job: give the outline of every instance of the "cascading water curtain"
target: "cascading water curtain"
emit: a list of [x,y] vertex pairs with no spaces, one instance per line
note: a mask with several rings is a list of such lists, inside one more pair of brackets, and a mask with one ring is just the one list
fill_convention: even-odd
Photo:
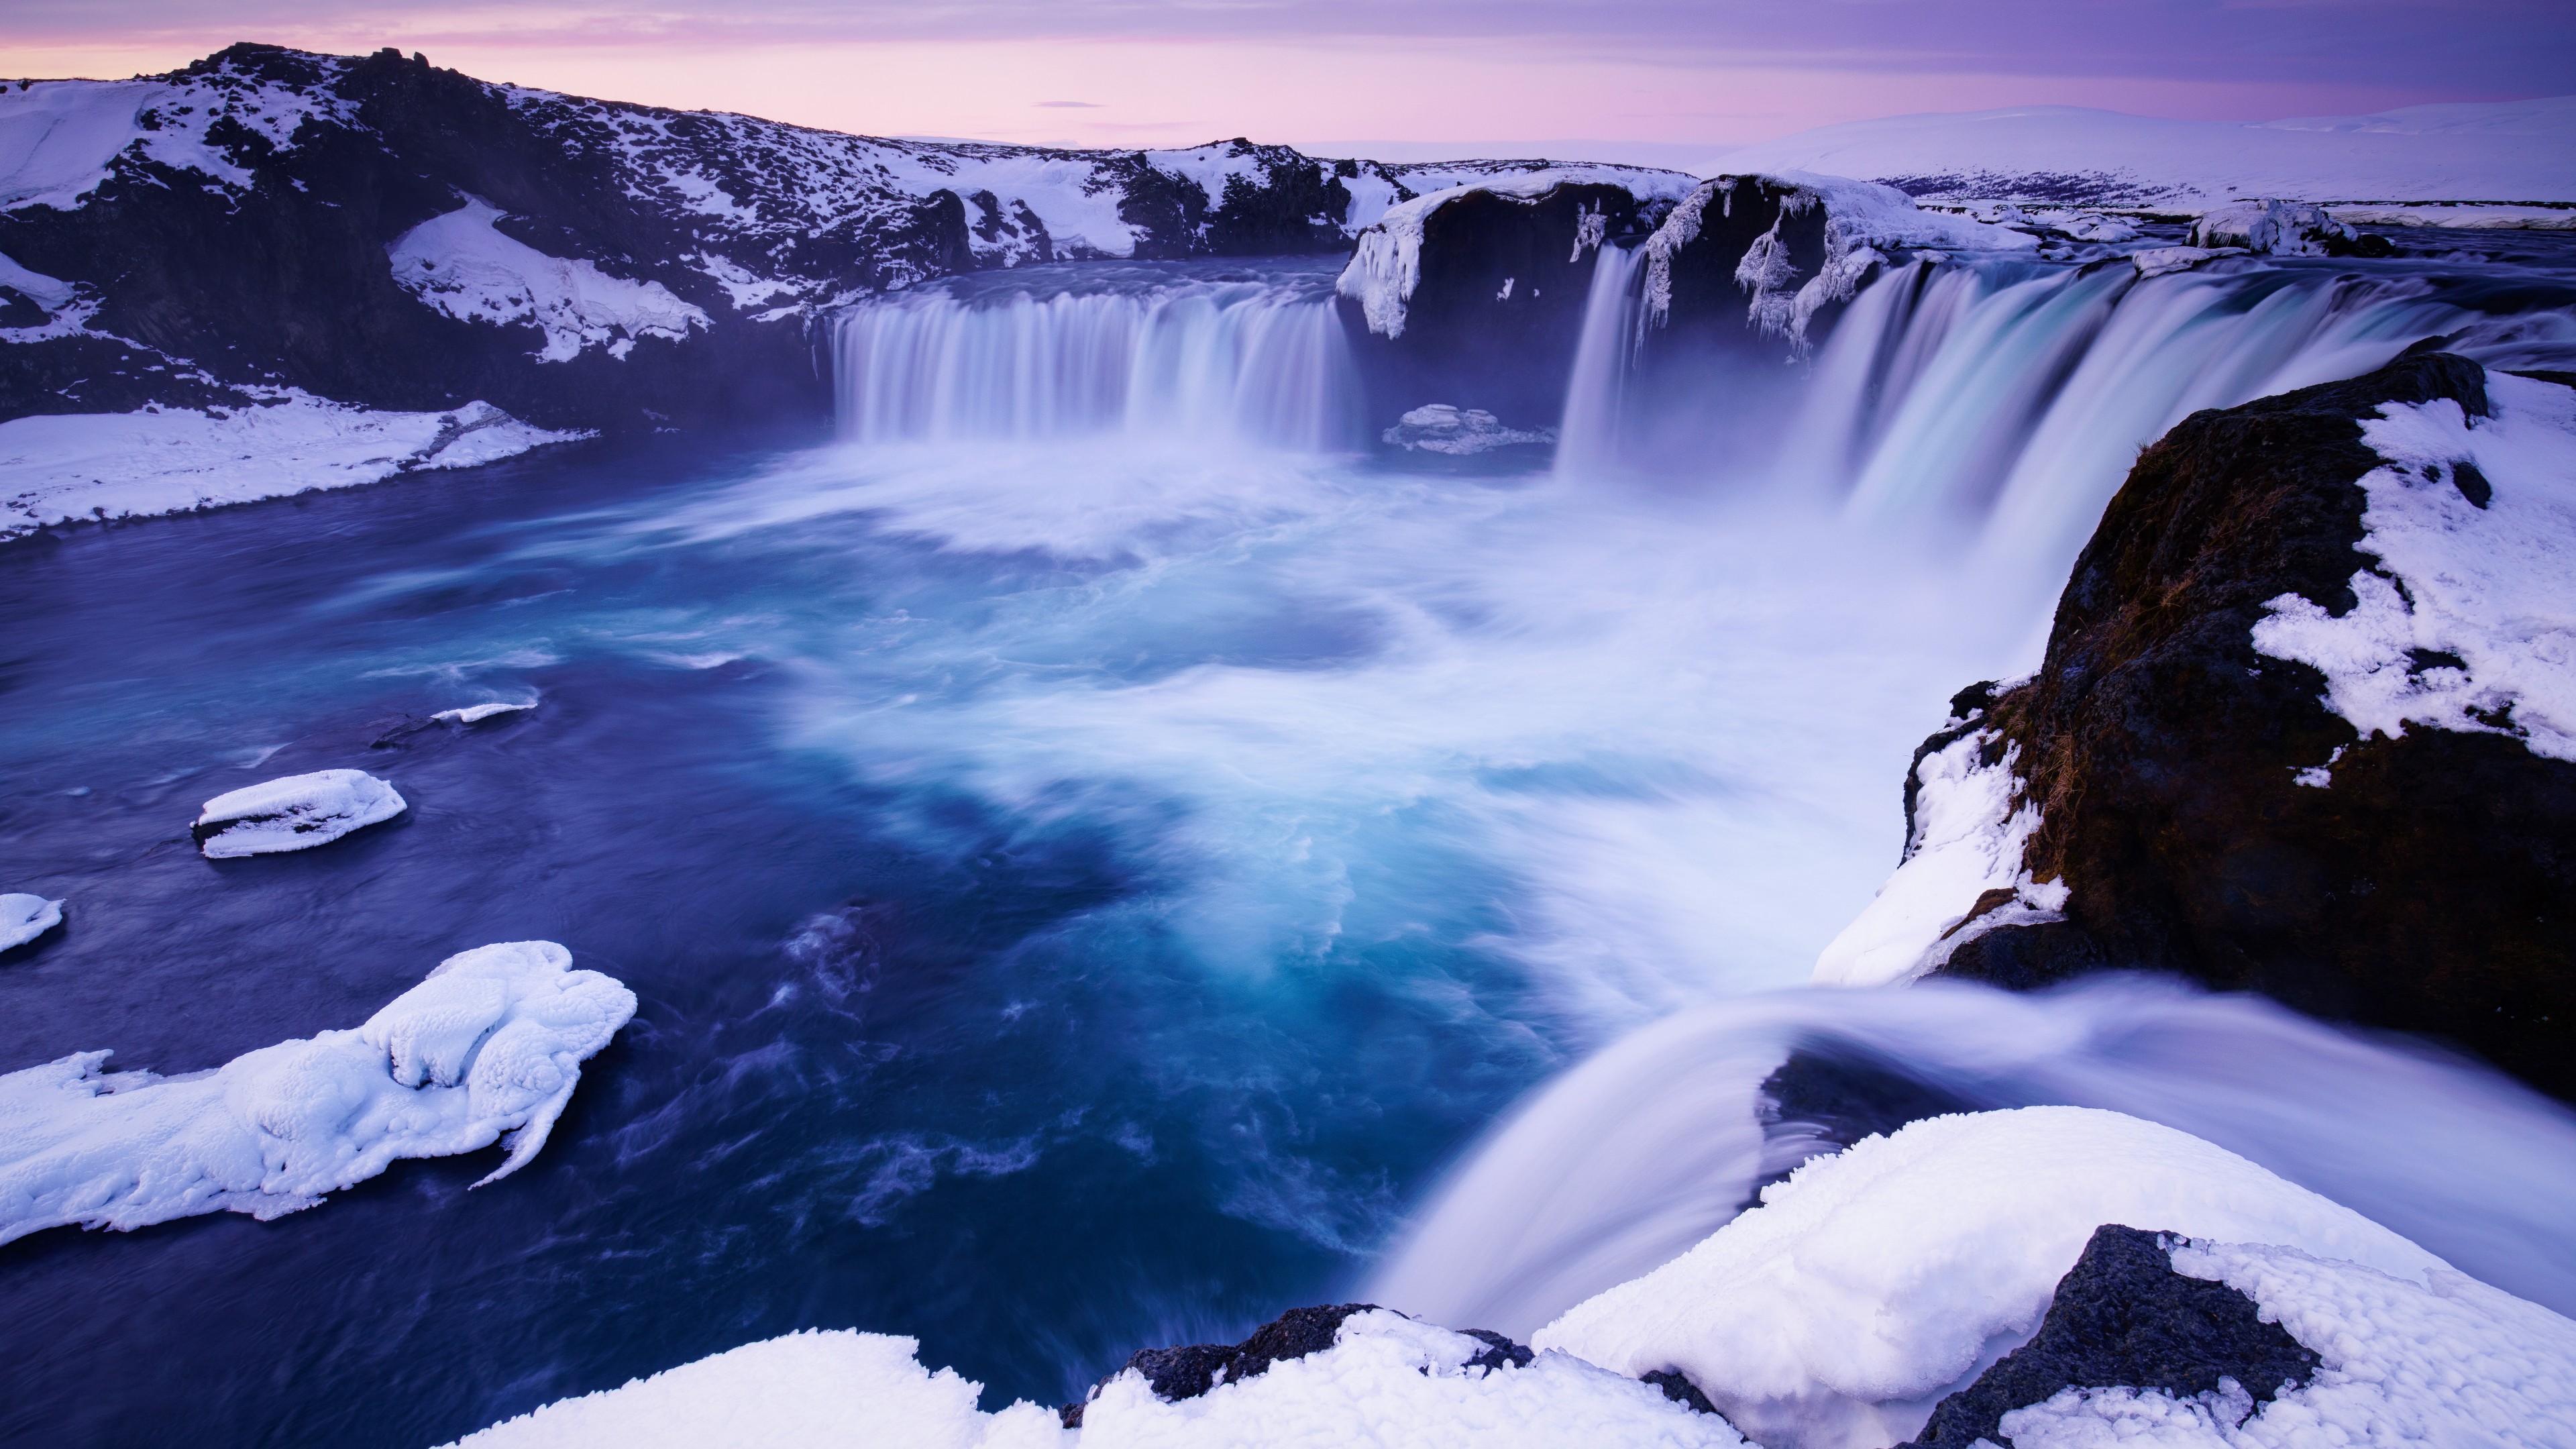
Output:
[[934,288],[873,301],[846,312],[837,324],[834,349],[839,425],[844,438],[862,443],[1063,438],[1110,431],[1313,451],[1355,447],[1360,415],[1356,379],[1340,322],[1331,305],[1296,288],[1258,283],[1206,283],[1131,292],[1064,293],[969,301]]

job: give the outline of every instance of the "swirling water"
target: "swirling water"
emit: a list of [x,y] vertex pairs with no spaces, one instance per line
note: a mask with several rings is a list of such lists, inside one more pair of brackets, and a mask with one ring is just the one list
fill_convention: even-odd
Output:
[[[1793,985],[1895,859],[1900,772],[1951,690],[2023,662],[2031,619],[2020,593],[1918,531],[1854,526],[1840,496],[1768,485],[1770,459],[1731,461],[1678,481],[1590,468],[1491,476],[1413,470],[1348,451],[1347,380],[1312,266],[1139,269],[965,283],[844,324],[840,354],[916,358],[890,374],[846,367],[845,436],[582,449],[483,471],[35,540],[0,550],[0,607],[12,624],[0,736],[0,887],[69,898],[68,929],[0,962],[0,1069],[107,1046],[126,1064],[181,1071],[365,1015],[454,949],[545,936],[636,988],[643,1007],[529,1170],[469,1195],[487,1160],[414,1163],[277,1223],[207,1217],[113,1238],[55,1231],[0,1249],[0,1439],[416,1446],[754,1338],[811,1325],[908,1333],[1002,1399],[1061,1400],[1139,1345],[1232,1335],[1283,1307],[1352,1291],[1451,1161],[1525,1089],[1667,1012]],[[252,779],[342,764],[374,769],[414,803],[403,819],[309,854],[210,864],[185,839],[197,802]],[[469,731],[388,723],[487,698],[538,706]]]

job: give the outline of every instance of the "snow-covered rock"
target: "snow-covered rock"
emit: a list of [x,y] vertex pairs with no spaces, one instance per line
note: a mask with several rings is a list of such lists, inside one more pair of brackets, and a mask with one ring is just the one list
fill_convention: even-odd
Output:
[[2438,1257],[2355,1213],[2196,1137],[2120,1114],[2069,1106],[1933,1117],[1812,1162],[1762,1193],[1762,1202],[1671,1263],[1573,1308],[1531,1341],[1628,1374],[1679,1369],[1743,1432],[1769,1449],[1876,1449],[1915,1433],[1940,1399],[2032,1333],[2099,1224],[2120,1223],[2225,1242],[2278,1244],[2353,1263],[2421,1288],[2435,1272],[2458,1279]]
[[991,1414],[976,1409],[979,1386],[944,1368],[933,1374],[917,1363],[913,1339],[846,1332],[801,1334],[755,1343],[615,1389],[547,1406],[462,1439],[456,1449],[685,1449],[711,1444],[855,1443],[945,1449],[1217,1449],[1368,1444],[1457,1449],[1739,1449],[1745,1442],[1720,1417],[1691,1411],[1654,1388],[1561,1354],[1540,1354],[1527,1364],[1492,1364],[1487,1342],[1379,1309],[1345,1318],[1332,1346],[1177,1402],[1161,1399],[1134,1370],[1113,1378],[1085,1407],[1080,1429],[1061,1429],[1054,1412],[1023,1401]]
[[2350,574],[2355,606],[2339,616],[2299,593],[2277,596],[2252,632],[2256,649],[2265,656],[2313,665],[2326,675],[2325,705],[2366,737],[2401,737],[2408,727],[2507,734],[2541,757],[2576,762],[2576,388],[2490,371],[2484,383],[2490,415],[2473,418],[2455,398],[2386,403],[2360,425],[2366,443],[2384,463],[2359,479],[2368,501],[2357,549],[2377,562]]
[[493,228],[504,214],[484,200],[468,197],[466,206],[415,226],[386,247],[395,282],[437,310],[466,321],[535,327],[545,339],[536,355],[545,362],[566,362],[595,345],[622,361],[641,338],[684,339],[690,329],[710,326],[710,315],[653,281],[612,277],[590,261],[552,257]]
[[1381,441],[1406,450],[1465,456],[1513,446],[1554,444],[1556,435],[1552,429],[1514,429],[1503,425],[1492,413],[1477,409],[1462,409],[1448,404],[1430,404],[1404,412],[1397,425],[1384,430]]
[[1874,268],[1896,256],[1923,251],[2031,251],[2037,237],[2012,227],[1919,208],[1908,195],[1892,187],[1819,174],[1722,174],[1699,185],[1677,205],[1646,242],[1646,313],[1659,327],[1673,326],[1677,302],[1687,311],[1717,311],[1707,300],[1713,295],[1740,294],[1746,316],[1762,332],[1803,346],[1813,319],[1826,307],[1848,301]]
[[1907,983],[1936,968],[1957,948],[1991,929],[2059,920],[2068,892],[2063,882],[2035,882],[2024,864],[2025,849],[2041,819],[2037,804],[2026,799],[2015,766],[2020,747],[1976,723],[1992,700],[1992,685],[1960,695],[1953,720],[1919,752],[1908,782],[1908,836],[1903,861],[1866,909],[1827,944],[1812,975],[1818,985],[1864,987]]
[[2192,245],[2205,248],[2242,248],[2251,253],[2290,256],[2324,256],[2349,247],[2357,238],[2353,230],[2321,207],[2302,202],[2262,199],[2238,203],[2203,214],[2193,226]]
[[2174,246],[2143,249],[2130,253],[2127,259],[2142,279],[2157,277],[2188,270],[2214,260],[2247,254],[2241,247],[2216,248],[2196,246]]
[[360,828],[394,818],[408,807],[391,784],[356,769],[332,769],[271,780],[222,794],[206,802],[191,833],[208,859],[225,859],[306,849],[332,842]]
[[589,435],[533,427],[482,401],[446,412],[380,412],[339,405],[292,393],[272,405],[38,415],[0,423],[0,539],[67,521],[151,516],[377,482],[402,474],[472,467]]
[[635,996],[608,975],[571,968],[570,952],[552,942],[512,942],[458,952],[356,1029],[330,1030],[247,1053],[214,1070],[170,1075],[102,1070],[110,1051],[82,1052],[0,1077],[0,1242],[65,1224],[126,1230],[207,1212],[235,1211],[266,1220],[316,1205],[327,1194],[377,1175],[394,1159],[466,1154],[509,1138],[509,1155],[476,1186],[503,1178],[535,1157],[576,1088],[581,1067],[633,1016]]
[[6,951],[34,940],[61,923],[63,902],[25,893],[0,894],[0,951]]
[[2243,197],[2294,195],[2345,201],[2576,201],[2576,174],[2564,162],[2576,142],[2576,95],[2550,99],[2415,106],[2373,115],[2249,123],[2151,118],[2078,107],[2030,106],[1966,113],[1899,116],[1819,128],[1726,153],[1720,164],[1732,171],[1802,170],[1888,182],[1917,195],[2064,204],[2125,205],[2201,210]]

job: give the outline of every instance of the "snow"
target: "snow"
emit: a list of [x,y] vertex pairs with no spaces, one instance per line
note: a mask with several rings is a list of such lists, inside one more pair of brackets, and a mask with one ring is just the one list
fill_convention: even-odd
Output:
[[2462,1275],[2435,1268],[2422,1283],[2285,1247],[2189,1241],[2172,1246],[2173,1267],[2185,1275],[2225,1283],[2255,1300],[2266,1317],[2321,1357],[2318,1373],[2257,1411],[2242,1390],[2179,1400],[2163,1390],[2069,1387],[2046,1402],[2005,1415],[2000,1427],[2016,1449],[2281,1449],[2309,1445],[2385,1449],[2432,1444],[2564,1444],[2576,1441],[2576,1322]]
[[531,710],[536,706],[532,703],[492,701],[436,712],[430,717],[435,721],[469,725],[497,716]]
[[[1996,741],[1995,731],[1979,729],[1924,757],[1915,770],[1917,787],[1913,828],[1904,859],[1867,907],[1825,947],[1811,978],[1819,985],[1855,987],[1903,984],[1928,973],[1963,943],[2000,926],[2037,924],[2060,918],[2068,889],[2063,882],[2035,883],[2023,866],[2024,849],[2040,821],[2038,806],[2026,801],[2016,806],[2018,744],[2008,744],[1996,764],[1983,764],[1980,755]],[[1969,918],[1987,893],[2008,889],[2013,896]]]
[[[296,132],[308,118],[345,126],[354,124],[354,108],[322,86],[285,86],[221,71],[111,82],[78,80],[40,81],[0,89],[0,212],[35,206],[74,210],[105,181],[120,158],[129,154],[239,190],[250,185],[252,175],[207,136],[220,119],[245,127],[279,150],[293,149]],[[307,58],[325,74],[347,65],[335,56]]]
[[635,996],[610,976],[570,968],[570,953],[553,942],[492,944],[453,955],[355,1030],[328,1030],[247,1053],[214,1070],[173,1075],[101,1071],[109,1051],[87,1051],[0,1077],[0,1242],[66,1224],[126,1230],[209,1212],[233,1210],[266,1220],[314,1206],[327,1194],[373,1177],[394,1160],[473,1153],[509,1136],[509,1154],[477,1187],[505,1177],[535,1157],[578,1083],[580,1064],[604,1046],[635,1012]]
[[2421,227],[2485,229],[2576,230],[2576,207],[2446,204],[2421,205],[2356,205],[2332,207],[2331,215],[2350,226]]
[[1402,414],[1398,425],[1383,431],[1382,441],[1402,448],[1462,457],[1512,445],[1555,443],[1556,435],[1552,429],[1518,430],[1504,426],[1494,414],[1478,409],[1463,409],[1447,404],[1429,404]]
[[[1821,175],[1786,173],[1774,175],[1725,174],[1698,185],[1645,242],[1647,269],[1645,296],[1648,315],[1659,324],[1669,320],[1673,258],[1700,235],[1711,203],[1728,216],[1740,186],[1765,183],[1783,190],[1777,221],[1741,257],[1734,279],[1749,294],[1748,315],[1765,332],[1803,344],[1811,317],[1825,305],[1848,300],[1872,268],[1886,261],[1885,252],[1910,249],[2012,251],[2034,250],[2038,240],[2028,233],[1966,217],[1919,209],[1910,197],[1891,187]],[[1801,280],[1781,234],[1782,226],[1822,205],[1826,213],[1826,260],[1815,276]]]
[[2293,256],[2327,256],[2334,243],[2352,241],[2355,232],[2322,208],[2302,203],[2260,198],[2223,207],[2200,216],[2192,230],[2192,245],[2209,248],[2240,247],[2257,254]]
[[1487,1343],[1375,1309],[1345,1319],[1333,1347],[1174,1404],[1156,1398],[1138,1373],[1121,1373],[1087,1403],[1081,1430],[1061,1430],[1052,1411],[1023,1402],[989,1415],[975,1409],[980,1386],[945,1368],[933,1375],[918,1365],[913,1339],[843,1331],[798,1334],[744,1346],[617,1389],[554,1404],[464,1438],[455,1449],[692,1449],[713,1444],[849,1444],[922,1449],[1252,1449],[1256,1446],[1380,1445],[1395,1449],[1587,1449],[1607,1444],[1647,1449],[1740,1449],[1744,1442],[1721,1418],[1690,1412],[1654,1388],[1560,1354],[1542,1354],[1525,1367],[1469,1365]]
[[0,422],[0,539],[74,519],[152,516],[380,481],[405,472],[472,467],[590,434],[539,429],[481,401],[444,413],[379,412],[341,405],[289,390],[275,405],[203,410],[150,408],[132,413],[41,415]]
[[395,281],[426,304],[457,319],[501,325],[527,323],[543,331],[546,342],[537,355],[545,362],[569,362],[589,346],[600,346],[622,360],[641,337],[684,340],[690,328],[711,326],[709,315],[656,282],[612,277],[588,261],[552,257],[498,231],[492,225],[506,214],[476,197],[463,206],[412,228],[387,247]]
[[0,894],[0,951],[5,951],[34,940],[61,923],[61,901],[24,893]]
[[2241,248],[2206,248],[2195,245],[2143,249],[2130,254],[2128,259],[2141,278],[2150,278],[2190,269],[2216,259],[2248,254]]
[[[2457,402],[2389,403],[2361,425],[2365,441],[2385,462],[2359,480],[2368,500],[2358,550],[2377,561],[2350,576],[2358,604],[2341,618],[2294,592],[2266,602],[2270,615],[2253,625],[2254,646],[2264,655],[2311,664],[2327,675],[2324,704],[2363,735],[2403,736],[2407,726],[2511,735],[2543,758],[2576,761],[2576,390],[2490,370],[2486,383],[2493,417],[2471,420]],[[2479,491],[2461,465],[2471,465],[2492,492],[2480,508],[2464,490]]]
[[2367,116],[2250,123],[2158,119],[2078,107],[2030,106],[1967,113],[1907,115],[1826,127],[1728,152],[1722,162],[1728,171],[1802,170],[1898,183],[1917,194],[2204,210],[2246,197],[2296,197],[2314,201],[2389,202],[2454,200],[2516,203],[2576,201],[2576,171],[2564,159],[2576,148],[2576,95],[2542,100],[2421,106]]
[[1697,184],[1686,175],[1602,167],[1548,167],[1521,173],[1481,179],[1424,194],[1394,206],[1358,234],[1353,256],[1335,282],[1338,295],[1359,302],[1370,332],[1393,339],[1402,336],[1408,303],[1420,279],[1420,256],[1425,220],[1433,210],[1474,190],[1532,202],[1560,184],[1612,184],[1626,187],[1641,200],[1678,198]]
[[276,779],[228,792],[206,802],[193,830],[208,859],[227,859],[307,849],[335,841],[356,830],[395,817],[407,804],[389,783],[356,769],[332,769]]
[[49,311],[57,311],[73,303],[76,295],[73,285],[60,279],[27,269],[4,254],[0,254],[0,285],[14,289]]
[[1533,1347],[1559,1350],[1625,1374],[1675,1367],[1693,1381],[1740,1430],[1769,1449],[1872,1449],[1911,1437],[1938,1401],[2035,1331],[2057,1287],[2098,1225],[2115,1223],[2221,1241],[2279,1244],[2364,1265],[2416,1286],[2460,1276],[2412,1242],[2235,1154],[2170,1128],[2096,1108],[2035,1107],[1931,1118],[1811,1162],[1761,1194],[1763,1201],[1669,1264],[1582,1303],[1532,1337]]

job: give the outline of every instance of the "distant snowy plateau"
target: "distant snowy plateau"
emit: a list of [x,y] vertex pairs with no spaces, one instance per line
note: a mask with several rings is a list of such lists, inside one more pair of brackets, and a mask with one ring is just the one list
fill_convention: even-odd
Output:
[[[1370,329],[1386,333],[1411,294],[1422,216],[1462,186],[1533,199],[1561,183],[1625,195],[1645,228],[1686,200],[1697,180],[1682,173],[1528,160],[1397,164],[1325,159],[1238,139],[1177,151],[1096,151],[855,137],[727,114],[678,112],[486,83],[389,51],[355,59],[243,44],[167,76],[0,84],[0,538],[71,520],[150,515],[479,464],[595,434],[829,416],[823,322],[856,301],[944,276],[1045,262],[1360,252]],[[1902,194],[1821,177],[1879,179],[1932,204],[2016,202],[2058,210],[1983,216],[2109,242],[2126,233],[2116,207],[2194,214],[2255,196],[2331,201],[2340,222],[2553,224],[2576,219],[2576,98],[2252,126],[2160,121],[2064,108],[1905,118],[1829,128],[1726,156],[1729,173],[1800,173],[1836,220],[1833,274],[1803,290],[1747,279],[1764,330],[1800,333],[1812,309],[1846,295],[1887,246],[2029,244],[1911,211]],[[2171,248],[2157,266],[2189,266],[2202,251]]]

